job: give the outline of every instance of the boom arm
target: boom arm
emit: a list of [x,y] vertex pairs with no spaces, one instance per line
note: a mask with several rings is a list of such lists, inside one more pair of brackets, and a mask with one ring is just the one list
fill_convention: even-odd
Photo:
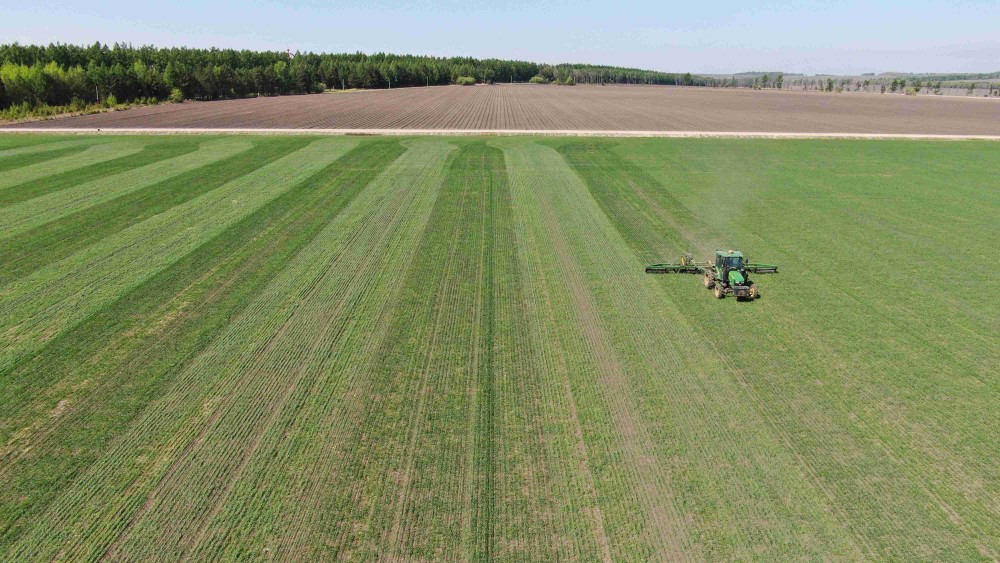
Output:
[[[645,273],[658,274],[678,273],[685,274],[706,274],[714,268],[712,262],[704,262],[700,263],[694,262],[690,253],[686,253],[681,259],[679,263],[659,263],[646,266]],[[778,266],[769,264],[749,263],[745,263],[744,267],[747,272],[765,274],[778,272]]]
[[644,272],[659,274],[674,273],[703,274],[710,266],[706,264],[690,264],[668,263],[662,263],[660,264],[653,264],[646,267]]

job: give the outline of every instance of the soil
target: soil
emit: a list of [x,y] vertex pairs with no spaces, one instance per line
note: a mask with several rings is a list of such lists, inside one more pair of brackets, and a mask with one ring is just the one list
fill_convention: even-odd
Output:
[[162,105],[1,127],[8,129],[56,130],[61,129],[165,129],[194,132],[214,129],[384,133],[393,132],[462,132],[636,134],[697,136],[702,134],[741,135],[830,134],[848,136],[893,135],[1000,136],[1000,100],[973,98],[779,91],[651,86],[563,86],[514,84],[466,87],[454,86],[363,91],[348,93],[272,97]]

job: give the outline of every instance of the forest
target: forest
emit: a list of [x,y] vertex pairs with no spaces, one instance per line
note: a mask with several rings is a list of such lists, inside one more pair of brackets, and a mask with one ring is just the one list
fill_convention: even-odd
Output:
[[384,54],[340,54],[218,49],[135,47],[129,44],[79,46],[66,44],[22,45],[16,43],[0,45],[0,109],[19,108],[26,113],[42,108],[83,107],[94,104],[149,103],[165,100],[197,99],[202,100],[321,92],[327,89],[379,88],[457,84],[462,77],[482,83],[542,81],[563,84],[588,83],[671,84],[702,85],[706,83],[690,74],[683,75],[645,70],[581,64],[541,64],[525,61]]

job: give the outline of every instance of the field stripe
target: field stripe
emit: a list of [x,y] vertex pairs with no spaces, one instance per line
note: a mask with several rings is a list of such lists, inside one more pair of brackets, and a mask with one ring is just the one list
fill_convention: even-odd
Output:
[[[626,378],[621,362],[600,325],[592,297],[587,295],[580,268],[571,253],[563,222],[580,222],[586,218],[573,215],[556,218],[555,200],[580,191],[563,161],[551,149],[528,143],[504,145],[515,210],[518,214],[518,232],[525,232],[525,243],[521,249],[523,270],[527,283],[536,287],[536,310],[530,317],[541,323],[540,334],[546,335],[541,342],[557,342],[559,346],[550,348],[551,362],[558,366],[579,432],[581,447],[595,466],[593,484],[599,513],[607,534],[612,557],[684,558],[687,544],[684,519],[676,510],[673,495],[666,486],[663,474],[657,475],[650,454],[654,449],[646,424],[639,418],[637,407],[622,387]],[[593,387],[589,377],[610,388],[606,391]],[[607,463],[610,458],[621,458],[625,467]],[[631,522],[621,519],[623,514],[632,514]],[[594,392],[604,398],[594,402]]]
[[[789,385],[785,393],[813,397],[811,401],[795,405],[796,421],[835,418],[829,424],[807,424],[807,432],[823,432],[804,444],[813,448],[817,439],[836,446],[841,455],[833,459],[811,453],[822,463],[833,465],[822,472],[831,476],[832,487],[883,557],[911,558],[932,553],[934,557],[964,559],[976,557],[1000,546],[989,530],[997,529],[996,486],[982,486],[997,479],[993,448],[981,446],[997,442],[997,426],[981,424],[996,414],[996,385],[992,378],[981,379],[980,363],[996,352],[989,344],[976,342],[950,327],[950,321],[934,315],[936,297],[920,295],[922,314],[934,319],[934,324],[913,323],[913,311],[898,306],[906,301],[890,289],[873,292],[868,288],[881,286],[862,282],[869,274],[860,271],[852,284],[832,284],[823,272],[803,265],[800,279],[809,280],[808,287],[785,301],[789,328],[824,338],[808,338],[808,345],[774,360],[772,365],[803,362],[811,385]],[[859,251],[869,242],[854,242],[849,232],[833,247],[823,240],[813,241],[814,250],[840,262],[873,260],[873,256]],[[779,205],[804,220],[831,215],[806,201],[793,200]],[[889,271],[906,271],[912,253],[904,252],[878,260]],[[983,348],[978,361],[956,356],[954,350]],[[838,318],[807,312],[839,310]],[[973,442],[956,443],[956,436],[977,436]],[[964,344],[947,346],[941,342],[953,338]],[[843,350],[857,349],[847,363]],[[781,260],[803,260],[795,252]],[[822,382],[824,392],[814,392],[816,382]],[[760,235],[748,231],[744,236],[756,240]],[[811,369],[816,361],[827,368],[820,370]],[[780,258],[787,250],[771,249]],[[835,392],[850,387],[850,394]]]
[[[988,209],[952,223],[941,217],[943,206],[926,205],[906,210],[904,215],[927,222],[909,238],[908,228],[886,229],[899,223],[890,207],[906,208],[905,199],[935,200],[927,184],[955,181],[955,167],[925,167],[927,159],[946,159],[948,149],[908,145],[883,157],[861,157],[857,148],[844,144],[801,147],[804,162],[820,151],[831,168],[879,174],[874,185],[828,175],[805,175],[758,149],[718,150],[739,157],[726,166],[755,189],[740,221],[732,221],[733,236],[765,249],[781,263],[797,264],[795,290],[780,287],[780,309],[760,311],[758,322],[787,327],[788,334],[804,335],[802,345],[788,348],[779,344],[785,332],[777,331],[752,355],[760,357],[746,377],[759,382],[763,405],[772,405],[783,426],[798,427],[806,447],[857,524],[884,557],[928,557],[966,559],[1000,549],[990,530],[997,529],[997,487],[986,483],[999,483],[993,445],[999,440],[997,426],[981,423],[996,418],[996,379],[986,376],[997,353],[986,329],[976,336],[968,331],[980,320],[952,303],[939,307],[938,296],[981,307],[980,284],[992,278],[967,277],[946,267],[938,274],[936,264],[964,263],[953,248],[973,259],[993,252],[990,241],[979,236],[990,217]],[[825,270],[825,264],[879,264],[840,277]],[[921,276],[946,291],[908,293],[905,283],[922,284]],[[832,240],[817,225],[858,225]],[[986,184],[990,166],[964,176],[962,182]],[[858,188],[871,191],[866,203],[857,207],[846,196]],[[772,224],[755,218],[762,212],[796,219]],[[798,369],[804,376],[775,382],[774,374]],[[949,224],[949,234],[934,233],[938,224]],[[965,326],[952,324],[951,316],[967,321]],[[765,195],[758,186],[778,186]],[[838,457],[825,453],[835,443]],[[971,147],[959,154],[975,154]]]
[[52,175],[30,182],[22,183],[0,191],[0,208],[12,206],[41,196],[50,195],[85,184],[157,162],[191,153],[201,144],[192,139],[161,138],[148,143],[136,152],[106,161]]
[[196,151],[70,187],[5,207],[0,208],[0,239],[11,238],[48,222],[155,184],[171,177],[177,176],[249,149],[253,145],[247,140],[222,139],[204,142]]
[[[327,526],[334,515],[320,507],[350,492],[350,487],[339,490],[325,483],[339,458],[332,446],[351,448],[338,437],[353,431],[351,411],[362,408],[366,399],[350,388],[366,384],[363,374],[379,349],[409,262],[413,259],[419,234],[428,220],[441,177],[443,164],[452,147],[436,142],[417,142],[372,185],[337,230],[349,231],[348,225],[357,225],[358,233],[345,232],[325,242],[320,251],[337,257],[317,286],[316,298],[301,309],[302,319],[296,322],[296,327],[311,318],[324,351],[305,371],[288,401],[286,409],[261,439],[258,455],[249,460],[244,476],[231,493],[232,502],[222,507],[192,556],[196,560],[224,553],[224,558],[242,559],[264,550],[285,557],[315,557],[321,546],[333,541]],[[282,479],[278,474],[282,465],[299,468],[295,473]],[[255,530],[249,538],[241,530]],[[273,458],[283,460],[274,465]]]
[[0,178],[0,194],[5,194],[5,190],[18,185],[36,181],[46,177],[106,162],[118,158],[139,152],[151,139],[125,138],[111,143],[98,143],[78,153],[56,158],[21,168],[6,171]]
[[[77,483],[58,498],[45,517],[55,525],[35,528],[31,532],[51,537],[57,545],[27,535],[14,553],[33,554],[42,544],[45,554],[59,549],[60,539],[83,534],[87,541],[74,543],[69,554],[102,554],[112,540],[119,539],[108,556],[181,555],[195,543],[216,502],[224,509],[240,476],[264,463],[267,468],[274,448],[282,448],[284,429],[274,429],[286,407],[311,396],[312,381],[328,375],[325,364],[333,360],[339,333],[365,319],[377,318],[385,297],[401,276],[397,269],[412,254],[414,237],[427,219],[448,147],[441,143],[414,143],[411,149],[346,207],[193,363],[186,368],[172,385]],[[120,463],[139,448],[156,454],[137,468]],[[354,344],[363,346],[371,334],[363,330],[353,336]],[[326,425],[316,429],[328,433],[337,427]]]
[[[450,509],[430,509],[425,518],[418,509],[391,509],[406,489],[406,505],[426,498],[428,484],[421,486],[423,470],[440,476],[434,453],[449,460],[444,466],[471,462],[472,450],[446,453],[440,449],[455,440],[470,440],[475,427],[476,403],[460,391],[471,379],[451,370],[428,367],[448,408],[452,440],[424,444],[429,451],[422,455],[411,447],[413,418],[397,412],[407,393],[392,384],[398,370],[416,374],[405,385],[422,385],[421,368],[428,359],[426,346],[406,328],[421,328],[424,332],[462,326],[454,318],[443,323],[436,322],[475,308],[482,288],[457,282],[467,276],[475,280],[484,249],[475,243],[461,252],[462,239],[450,234],[483,232],[482,211],[473,211],[486,204],[482,187],[467,190],[480,197],[463,195],[467,182],[479,185],[485,166],[478,163],[476,150],[463,149],[463,156],[456,156],[418,249],[410,250],[415,259],[406,275],[407,284],[396,297],[387,297],[376,321],[357,315],[357,326],[346,331],[334,357],[329,380],[318,382],[308,394],[310,409],[320,413],[320,421],[303,419],[283,434],[292,441],[272,445],[279,466],[309,467],[304,483],[277,488],[288,490],[283,498],[269,491],[279,479],[263,476],[247,483],[236,499],[252,493],[254,506],[234,505],[226,511],[246,523],[242,528],[260,530],[249,547],[232,528],[216,540],[225,548],[226,557],[245,558],[266,548],[279,556],[333,558],[391,553],[392,541],[367,542],[363,539],[396,533],[407,539],[398,546],[405,554],[438,553],[443,542],[464,554],[470,551],[469,540],[474,489],[469,469],[440,485]],[[498,540],[499,551],[525,554],[526,537],[539,538],[544,551],[552,545],[549,531],[516,506],[511,522],[531,523]],[[375,469],[386,463],[396,464],[388,453],[399,447],[420,456],[408,487]],[[544,519],[546,487],[524,492],[522,482],[515,483],[514,492],[536,502],[536,513]],[[435,358],[453,358],[456,353],[468,358],[471,352],[452,345],[442,335]],[[462,308],[443,315],[407,304],[434,304],[443,299]],[[384,504],[361,494],[362,473],[372,472],[371,491],[393,500]],[[440,253],[452,257],[450,271],[452,292],[442,291]],[[542,434],[527,432],[516,422],[511,425],[514,434],[528,433],[529,440],[510,439],[513,446],[522,447],[542,441]],[[442,420],[435,394],[428,390],[423,411],[434,420]],[[370,433],[387,434],[394,436],[393,446],[385,450]],[[510,469],[512,479],[537,470],[530,464]],[[296,515],[290,521],[271,533],[282,511]],[[481,218],[466,226],[448,211],[465,210],[464,219]],[[394,432],[378,424],[379,419],[387,424],[411,422]],[[203,548],[194,558],[205,558],[216,551]],[[524,372],[517,371],[510,376],[520,384]],[[456,373],[454,385],[446,384],[448,373]],[[475,336],[459,337],[460,342],[474,342]],[[251,516],[261,511],[269,516],[263,520]],[[494,151],[486,151],[494,163],[497,157]],[[471,267],[465,272],[458,266],[464,262]],[[428,240],[446,244],[436,248]]]
[[[57,143],[52,143],[53,147],[43,151],[39,150],[28,151],[23,154],[18,154],[6,157],[0,156],[0,175],[10,171],[30,166],[57,158],[79,153],[87,149],[89,145],[95,144],[94,142],[76,141],[75,142]],[[36,147],[25,147],[25,149],[31,149]],[[16,152],[15,148],[12,152]]]
[[[900,443],[900,436],[884,426],[888,415],[864,416],[881,401],[879,392],[855,404],[832,402],[829,390],[843,386],[825,374],[843,370],[852,388],[864,389],[876,374],[857,365],[845,365],[829,326],[809,320],[816,310],[844,310],[824,300],[844,302],[842,291],[810,272],[796,272],[796,290],[779,302],[735,310],[721,310],[692,289],[678,294],[680,284],[661,279],[672,291],[667,298],[683,307],[692,318],[717,318],[704,326],[696,324],[703,340],[719,351],[719,357],[740,357],[741,362],[727,361],[726,371],[736,377],[771,429],[795,453],[801,468],[830,501],[830,505],[854,533],[854,537],[871,557],[913,557],[917,552],[892,552],[895,532],[888,524],[897,523],[909,530],[927,527],[935,536],[955,525],[947,522],[946,513],[955,510],[922,484],[928,455],[941,458],[941,451],[919,453],[885,446]],[[611,144],[560,148],[589,185],[594,196],[642,256],[662,245],[673,228],[662,231],[659,244],[635,235],[647,232],[633,226],[645,222],[659,226],[698,220],[659,182],[637,170],[608,149]],[[719,147],[723,155],[706,155],[706,164],[717,167],[727,155],[744,161],[723,166],[731,174],[741,174],[740,167],[781,169],[777,166],[760,167],[760,157],[740,154],[740,147]],[[758,186],[785,185],[781,179],[758,178],[752,173],[737,179],[706,177],[711,186]],[[744,335],[705,329],[721,322],[738,326],[751,324],[776,328],[748,341]],[[741,235],[712,232],[701,219],[704,241],[734,239],[755,245],[764,242],[751,228]],[[744,220],[731,208],[714,220],[732,226],[767,224],[760,221]],[[948,462],[950,477],[941,481],[974,481],[956,457]],[[778,216],[797,217],[809,226],[823,223],[806,208],[778,212]],[[630,191],[646,196],[632,199],[633,205],[621,205],[621,183],[632,184]],[[795,187],[798,196],[767,202],[767,206],[797,206],[803,188]],[[877,479],[879,490],[859,497],[856,491],[868,479]],[[809,254],[835,258],[837,249],[809,248]],[[665,178],[700,178],[697,170],[681,170]],[[790,348],[781,341],[782,334],[799,334],[799,344]],[[935,549],[963,549],[938,536]],[[805,261],[781,259],[781,251],[773,247],[767,254],[780,263]],[[850,326],[878,325],[885,321],[856,319]],[[934,514],[918,507],[937,504],[943,511]],[[719,197],[703,193],[696,201],[719,201]],[[928,438],[911,436],[905,440],[916,445]],[[977,408],[977,399],[970,396],[966,402],[970,409]],[[796,312],[784,310],[792,301],[800,304]],[[758,201],[759,195],[747,193],[744,201]],[[805,233],[785,239],[808,241]],[[798,374],[772,381],[775,374]],[[692,162],[683,155],[672,155],[682,162]],[[913,506],[907,506],[903,499],[915,499]],[[862,383],[855,374],[866,371]],[[907,460],[901,466],[888,459]],[[829,380],[819,388],[814,381]],[[601,170],[618,170],[611,176]],[[895,330],[875,329],[886,334]],[[904,540],[913,546],[914,538]]]
[[[499,325],[503,318],[496,303],[507,295],[509,284],[497,277],[509,275],[505,267],[517,261],[504,261],[503,230],[509,229],[510,207],[509,190],[502,152],[482,144],[460,171],[472,185],[484,185],[481,206],[481,238],[478,261],[478,281],[476,289],[478,305],[477,323],[479,340],[470,363],[475,365],[475,396],[470,406],[471,450],[468,475],[469,485],[468,504],[469,522],[462,525],[472,537],[463,542],[474,560],[491,560],[497,557],[497,539],[504,539],[497,532],[502,526],[498,500],[501,435],[497,432],[499,415],[497,397],[499,360],[496,347],[499,336],[507,327]],[[507,255],[513,256],[508,247]]]
[[254,140],[254,148],[121,196],[108,202],[84,209],[10,238],[0,239],[0,254],[6,258],[0,265],[0,286],[74,253],[106,237],[198,196],[265,165],[308,143],[308,138],[265,138]]
[[[602,383],[605,399],[618,414],[625,409],[659,413],[660,419],[646,420],[634,415],[635,436],[650,442],[639,450],[657,458],[654,468],[637,459],[636,468],[650,474],[639,478],[641,496],[653,495],[653,503],[673,499],[670,505],[688,507],[681,524],[701,545],[682,547],[685,553],[697,549],[711,558],[740,558],[771,549],[788,550],[792,553],[860,553],[845,534],[846,528],[829,514],[828,499],[799,473],[795,457],[781,440],[771,434],[755,407],[746,403],[742,385],[711,347],[706,348],[683,315],[663,301],[656,279],[642,273],[642,264],[577,177],[562,181],[564,174],[575,175],[556,152],[546,148],[535,155],[539,177],[560,187],[534,193],[551,197],[536,206],[540,209],[552,208],[575,261],[564,260],[554,275],[571,276],[576,268],[582,285],[588,288],[597,321],[582,324],[604,334],[610,359],[596,345],[593,372],[606,374],[614,361],[620,362],[627,384],[605,376]],[[587,298],[572,297],[576,308],[585,312]],[[669,493],[654,487],[665,478]],[[628,436],[631,432],[627,419],[619,427]],[[704,512],[710,505],[713,513],[706,521]],[[630,438],[625,451],[636,442]],[[738,465],[726,460],[739,459]]]
[[[492,280],[492,309],[492,323],[483,327],[483,349],[489,352],[494,392],[489,401],[492,405],[494,440],[483,440],[483,447],[495,448],[489,459],[494,465],[492,477],[494,492],[484,500],[493,502],[494,513],[487,530],[473,528],[477,538],[489,532],[493,540],[472,553],[504,560],[542,558],[555,554],[588,559],[610,559],[610,546],[597,498],[590,454],[584,441],[574,399],[548,360],[551,343],[537,332],[533,318],[540,288],[524,279],[524,255],[518,250],[530,243],[531,235],[518,228],[505,161],[501,152],[491,176],[504,178],[493,185],[493,205],[486,213],[493,240],[486,278]],[[490,413],[484,402],[483,412]],[[487,338],[493,343],[487,349]]]
[[[45,343],[209,239],[341,156],[357,143],[353,140],[329,138],[314,141],[310,145],[225,185],[122,231],[65,259],[9,284],[0,290],[0,374],[10,368],[15,362],[40,349]],[[244,151],[243,142],[236,145]]]
[[[83,147],[100,141],[94,138],[87,138],[66,140],[64,136],[56,135],[45,138],[31,139],[19,139],[8,137],[3,138],[5,144],[0,146],[0,159],[6,159],[21,156],[63,150],[68,148]],[[14,148],[1,148],[7,144],[14,145]]]
[[[159,395],[197,352],[210,343],[251,299],[359,193],[364,186],[403,151],[397,142],[377,141],[363,144],[205,244],[50,345],[39,358],[11,375],[29,385],[12,394],[8,388],[0,397],[1,408],[12,416],[4,422],[6,428],[21,428],[15,441],[6,430],[0,443],[9,445],[0,452],[0,480],[8,485],[0,494],[0,549],[11,542],[72,478],[102,453],[111,437],[127,428],[130,420]],[[45,475],[60,482],[61,486],[43,486]],[[50,416],[55,405],[61,405],[56,418]],[[66,447],[76,452],[71,457],[64,454]]]
[[[511,195],[519,277],[524,297],[523,324],[525,334],[520,344],[529,359],[527,372],[540,375],[529,390],[533,398],[533,409],[539,419],[537,429],[541,434],[554,436],[544,438],[544,446],[540,452],[545,474],[542,488],[558,492],[543,501],[543,506],[551,506],[547,523],[559,532],[553,535],[554,546],[540,546],[566,553],[567,557],[579,557],[579,547],[568,550],[572,543],[589,539],[593,544],[587,548],[588,558],[610,559],[613,545],[598,488],[598,465],[604,461],[585,435],[584,424],[589,421],[581,415],[579,399],[571,382],[572,371],[580,366],[572,365],[573,353],[568,351],[554,324],[559,313],[554,307],[552,286],[540,272],[544,261],[537,232],[529,227],[522,198],[518,191],[524,187],[520,173],[529,171],[513,163],[505,149],[505,159],[511,181]],[[634,514],[641,513],[641,507],[632,502],[628,510]],[[607,489],[618,483],[603,486],[601,495],[607,495]],[[523,523],[528,530],[534,525],[531,519]]]
[[[720,240],[718,233],[709,233],[693,214],[662,185],[610,151],[607,144],[597,142],[560,146],[558,150],[585,182],[591,195],[643,263],[653,262],[691,250],[704,254],[715,251],[712,241]],[[740,366],[725,360],[725,354],[718,352],[712,354],[713,346],[706,344],[697,347],[708,349],[701,353],[714,355],[716,365],[721,364],[719,374],[738,373]],[[774,456],[785,464],[805,463],[799,456],[791,459],[780,450],[781,445],[794,452],[787,440],[774,443],[768,436],[772,448],[778,447]],[[813,476],[811,485],[817,493],[826,491],[807,465],[803,473],[792,469],[786,470],[789,475],[800,473]],[[660,322],[669,325],[688,326],[686,322],[670,320],[669,316]],[[701,341],[711,343],[714,332],[701,334]],[[757,414],[752,410],[744,409],[742,416],[756,418]],[[658,188],[654,198],[649,191],[654,186]],[[843,523],[848,519],[839,510]],[[830,498],[832,510],[837,506]],[[750,546],[735,546],[741,550]],[[636,265],[636,272],[641,272],[640,266]],[[696,292],[698,296],[704,297],[703,292]]]
[[[388,334],[365,371],[363,395],[344,416],[359,422],[337,440],[338,454],[332,454],[334,479],[319,490],[337,491],[324,504],[337,526],[327,532],[335,536],[322,557],[430,557],[453,550],[470,555],[476,481],[474,452],[476,437],[476,370],[482,308],[481,293],[490,289],[483,277],[485,213],[490,197],[489,170],[484,164],[488,154],[496,164],[498,152],[481,144],[464,145],[452,158],[448,172],[414,256]],[[351,495],[366,499],[360,504],[350,501]]]

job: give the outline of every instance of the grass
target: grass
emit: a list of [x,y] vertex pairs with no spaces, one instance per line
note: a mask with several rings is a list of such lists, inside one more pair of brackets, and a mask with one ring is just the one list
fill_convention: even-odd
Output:
[[[79,137],[0,135],[0,553],[4,559],[682,559],[995,559],[1000,556],[999,316],[990,304],[1000,285],[992,264],[1000,215],[998,145],[985,142],[541,138]],[[647,276],[641,267],[691,251],[705,258],[716,248],[741,248],[754,260],[779,264],[782,274],[757,277],[764,297],[753,302],[714,299],[695,276]]]

